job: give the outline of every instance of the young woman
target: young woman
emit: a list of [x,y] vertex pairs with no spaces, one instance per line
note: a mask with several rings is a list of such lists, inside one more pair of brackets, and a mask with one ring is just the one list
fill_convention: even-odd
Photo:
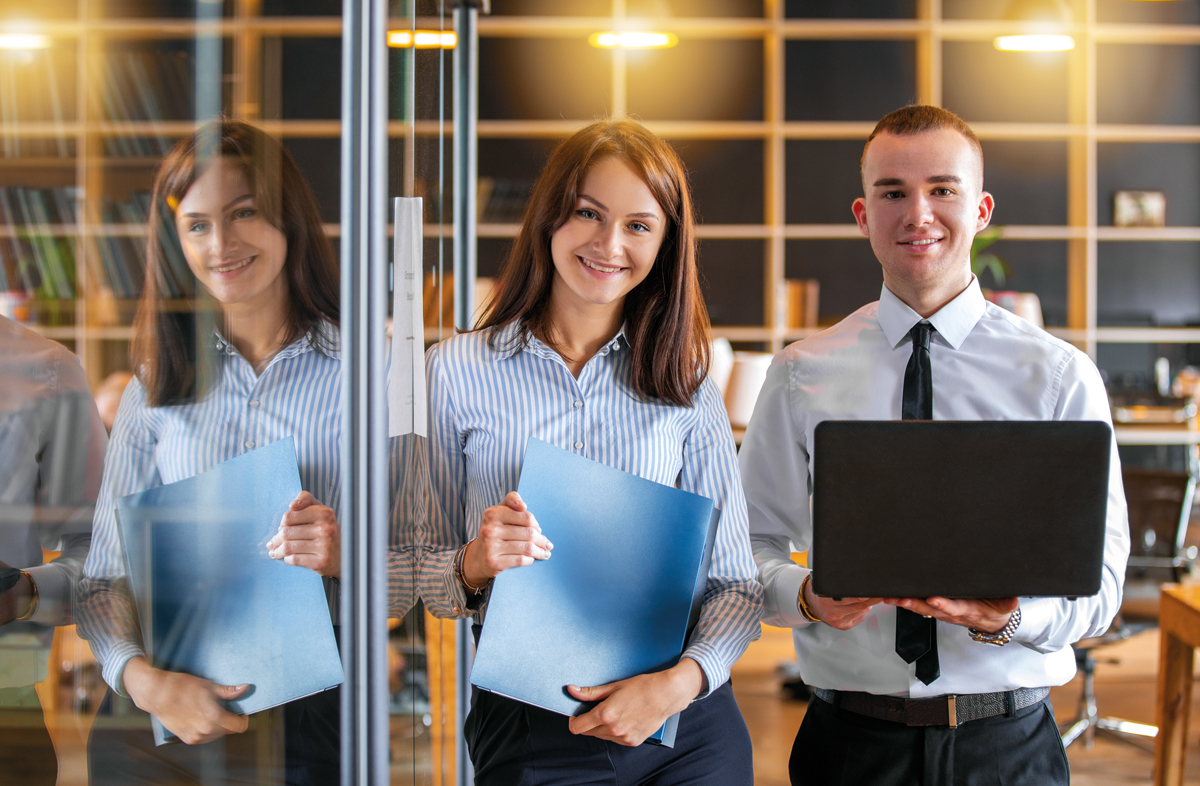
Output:
[[[115,498],[193,476],[227,459],[290,436],[294,437],[303,489],[268,545],[271,557],[314,570],[324,577],[335,626],[338,610],[341,409],[340,392],[338,264],[332,246],[323,233],[314,197],[289,154],[277,141],[249,125],[229,121],[210,124],[179,143],[164,160],[154,185],[145,286],[135,325],[132,358],[136,375],[124,394],[113,429],[81,594],[79,625],[101,663],[103,676],[113,690],[154,716],[187,744],[155,748],[148,725],[128,732],[95,726],[88,750],[92,783],[188,782],[217,777],[223,782],[262,782],[254,741],[229,742],[226,736],[247,730],[248,718],[228,712],[221,702],[244,694],[247,685],[217,685],[195,676],[156,669],[144,655],[131,599],[123,587],[123,560],[113,512]],[[269,775],[291,784],[335,784],[339,778],[339,692],[329,691],[287,704],[283,710],[285,772]],[[390,552],[393,609],[402,616],[411,602],[412,559]],[[197,309],[181,309],[164,299],[167,276],[178,276],[186,297],[199,300]],[[399,440],[393,442],[393,480],[402,460]],[[399,542],[400,504],[391,521],[394,544]]]
[[[571,687],[574,697],[599,703],[591,712],[571,719],[493,694],[475,692],[465,730],[478,784],[669,783],[751,784],[751,742],[728,683],[729,668],[758,634],[761,591],[747,536],[746,511],[728,419],[716,386],[708,379],[709,327],[697,277],[692,205],[683,166],[671,148],[636,122],[625,120],[593,123],[556,148],[540,177],[492,301],[477,330],[438,344],[427,355],[430,474],[446,520],[428,532],[420,572],[422,598],[434,615],[482,619],[491,580],[501,572],[551,557],[553,547],[516,491],[526,441],[534,436],[621,470],[713,498],[723,511],[701,618],[677,667],[602,686]],[[642,744],[670,715],[682,711],[675,749]]]

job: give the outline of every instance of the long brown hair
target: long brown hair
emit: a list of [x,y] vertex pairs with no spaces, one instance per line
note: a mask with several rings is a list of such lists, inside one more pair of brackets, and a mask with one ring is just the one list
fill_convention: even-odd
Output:
[[[283,268],[287,286],[284,346],[313,330],[317,349],[328,352],[333,347],[322,331],[314,330],[324,322],[338,325],[340,311],[338,262],[332,246],[323,232],[315,198],[291,156],[278,141],[249,124],[227,120],[210,122],[176,144],[164,159],[154,182],[149,219],[145,280],[135,320],[131,356],[133,367],[146,389],[150,407],[189,403],[203,396],[215,378],[208,354],[200,351],[211,333],[212,317],[199,303],[207,294],[186,265],[178,263],[183,257],[175,222],[175,209],[192,185],[219,156],[238,165],[254,193],[257,209],[286,237],[287,251]],[[184,299],[198,303],[196,308],[173,308],[163,300],[169,276]]]
[[612,156],[627,164],[643,179],[668,218],[663,240],[649,276],[626,295],[623,308],[626,335],[632,355],[630,386],[636,395],[688,407],[707,373],[710,361],[710,326],[698,279],[693,205],[684,166],[673,149],[635,120],[607,119],[590,124],[559,145],[551,155],[534,188],[519,231],[498,278],[497,288],[476,329],[492,329],[488,344],[495,350],[500,328],[516,321],[520,327],[516,341],[522,345],[532,335],[552,342],[550,298],[555,271],[551,253],[551,235],[565,224],[576,208],[577,192],[590,166]]

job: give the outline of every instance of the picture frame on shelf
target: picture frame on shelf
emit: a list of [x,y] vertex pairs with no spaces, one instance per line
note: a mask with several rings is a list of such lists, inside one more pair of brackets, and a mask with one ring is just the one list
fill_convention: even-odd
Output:
[[1164,227],[1166,223],[1166,196],[1164,192],[1156,191],[1126,190],[1117,190],[1114,196],[1114,225],[1120,227]]

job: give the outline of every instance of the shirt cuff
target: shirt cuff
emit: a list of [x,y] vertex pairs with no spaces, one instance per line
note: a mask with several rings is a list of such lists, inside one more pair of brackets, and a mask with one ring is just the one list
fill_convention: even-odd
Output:
[[466,617],[472,615],[465,589],[458,579],[455,569],[455,561],[452,556],[445,568],[443,575],[446,591],[446,595],[449,599],[452,613],[454,618]]
[[128,662],[135,657],[146,657],[141,647],[128,641],[118,643],[103,666],[102,676],[112,689],[118,694],[124,697],[130,698],[123,684],[123,673]]
[[68,587],[67,579],[64,573],[59,567],[52,564],[22,569],[29,574],[36,586],[38,595],[38,606],[34,615],[30,618],[31,622],[52,626],[66,623],[69,618]]
[[776,607],[774,615],[763,615],[769,617],[773,616],[786,623],[786,627],[799,628],[811,624],[810,620],[803,615],[799,609],[799,592],[805,578],[811,575],[811,571],[798,565],[793,566],[786,566],[776,575],[773,583],[772,592]]
[[1039,599],[1022,599],[1019,606],[1021,613],[1021,621],[1011,640],[1017,643],[1036,649],[1044,642],[1044,633],[1051,623],[1053,616],[1056,612],[1055,599],[1051,598],[1041,598]]
[[681,657],[691,658],[699,665],[705,676],[707,684],[707,688],[701,691],[694,700],[703,699],[726,682],[729,677],[729,669],[713,647],[705,642],[699,642],[687,648]]

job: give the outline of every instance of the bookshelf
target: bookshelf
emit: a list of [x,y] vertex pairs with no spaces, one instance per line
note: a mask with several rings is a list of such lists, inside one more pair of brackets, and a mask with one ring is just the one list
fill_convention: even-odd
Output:
[[[701,243],[732,250],[709,258],[706,276],[724,280],[718,268],[737,265],[760,284],[747,308],[732,309],[756,318],[740,320],[713,315],[717,335],[772,351],[812,331],[788,329],[775,301],[788,270],[814,241],[865,244],[852,223],[811,223],[789,215],[788,201],[800,178],[787,161],[795,143],[861,142],[874,121],[844,119],[846,112],[800,112],[789,107],[787,58],[800,56],[794,45],[900,42],[912,63],[912,99],[943,104],[947,47],[985,43],[1014,28],[1011,23],[968,15],[999,16],[1000,8],[979,12],[978,3],[932,0],[898,3],[886,13],[911,13],[911,18],[840,19],[797,16],[829,4],[774,1],[699,4],[708,17],[639,18],[634,0],[603,0],[579,8],[601,10],[593,15],[556,16],[520,14],[522,5],[539,12],[559,9],[553,3],[512,3],[479,20],[486,71],[488,42],[583,47],[589,33],[619,25],[667,28],[680,37],[680,50],[693,44],[752,45],[760,64],[743,85],[762,95],[755,108],[741,116],[657,119],[637,102],[638,81],[657,52],[589,51],[591,75],[604,74],[599,111],[573,118],[538,115],[480,119],[481,167],[488,168],[488,143],[552,144],[603,112],[639,111],[653,130],[681,146],[751,150],[746,169],[758,193],[751,215],[701,223]],[[46,20],[38,31],[50,36],[62,111],[0,118],[0,186],[48,190],[77,189],[77,219],[40,227],[37,232],[62,240],[73,257],[78,298],[59,298],[35,328],[78,352],[93,383],[122,364],[133,306],[108,281],[105,244],[136,244],[145,233],[128,207],[146,190],[164,145],[190,130],[193,123],[175,106],[146,107],[138,90],[124,97],[125,112],[112,108],[122,100],[104,90],[161,61],[178,62],[198,35],[219,36],[230,55],[222,66],[223,102],[227,114],[257,123],[286,142],[335,145],[341,130],[337,117],[286,117],[280,51],[288,40],[336,39],[342,30],[339,16],[263,16],[260,0],[228,2],[223,17],[206,23],[179,16],[111,18],[99,2],[80,2],[78,17]],[[1125,228],[1100,225],[1099,145],[1200,143],[1200,125],[1099,122],[1098,48],[1105,46],[1200,47],[1200,24],[1101,21],[1097,6],[1125,0],[1073,0],[1075,50],[1066,54],[1063,106],[1056,121],[983,121],[960,109],[987,146],[991,142],[1052,142],[1066,146],[1065,203],[1060,223],[1006,223],[1004,244],[1049,242],[1065,249],[1065,320],[1050,330],[1096,356],[1100,344],[1200,343],[1200,328],[1105,326],[1098,316],[1097,295],[1101,251],[1113,244],[1200,243],[1200,226]],[[399,154],[412,163],[416,147],[450,137],[451,128],[428,111],[388,124]],[[484,211],[479,228],[482,257],[490,244],[494,257],[516,233],[512,209],[497,222]],[[449,221],[428,215],[427,239],[451,238]],[[406,178],[404,193],[421,192],[420,175]],[[417,17],[415,26],[440,27],[440,17]],[[325,215],[327,232],[337,239],[336,215]],[[0,243],[23,231],[0,225]],[[109,60],[107,69],[88,65]]]
[[[316,190],[327,235],[338,242],[341,3],[322,0],[285,4],[263,0],[224,0],[216,17],[196,20],[194,2],[111,0],[79,0],[54,4],[44,20],[22,22],[22,29],[49,38],[48,49],[0,50],[0,210],[0,259],[5,263],[0,288],[4,308],[39,333],[65,344],[79,355],[93,387],[110,372],[126,368],[132,321],[140,288],[149,193],[161,157],[177,139],[193,131],[199,41],[218,41],[222,55],[211,74],[224,115],[256,124],[288,146]],[[451,136],[450,125],[439,120],[438,84],[449,80],[449,62],[439,63],[440,52],[393,50],[394,75],[402,78],[406,67],[414,70],[419,112],[397,100],[387,132],[393,143],[393,192],[411,196],[426,181],[436,195],[439,160],[416,158],[417,141]],[[394,1],[389,28],[449,27],[449,18],[412,16],[412,2]],[[427,199],[428,239],[449,238],[452,233],[438,199]],[[306,64],[315,94],[308,96],[290,72]],[[37,6],[30,4],[24,19],[37,18]],[[436,12],[432,4],[421,0],[418,9]],[[187,309],[189,301],[174,301],[168,305]],[[5,214],[6,196],[15,209]]]
[[[713,266],[705,267],[705,241],[731,241],[747,251],[737,261],[745,276],[761,279],[761,289],[749,295],[761,301],[756,322],[725,321],[713,310],[714,332],[733,341],[773,351],[813,331],[788,329],[776,302],[783,279],[799,277],[791,272],[812,241],[866,244],[850,220],[850,193],[845,198],[845,224],[798,221],[788,203],[798,184],[788,155],[807,142],[862,144],[881,112],[910,100],[951,106],[970,122],[987,149],[995,143],[1053,143],[1063,148],[1063,202],[1054,221],[1005,224],[1003,241],[1011,253],[1045,243],[1061,257],[1065,318],[1049,329],[1096,357],[1101,344],[1178,344],[1200,342],[1200,328],[1106,326],[1097,308],[1102,255],[1116,244],[1200,243],[1200,226],[1122,228],[1100,224],[1101,204],[1112,196],[1099,190],[1101,145],[1200,143],[1200,119],[1195,124],[1104,121],[1103,47],[1185,48],[1200,45],[1200,17],[1193,8],[1159,13],[1163,21],[1153,21],[1153,11],[1130,12],[1116,6],[1196,6],[1194,2],[1161,4],[1106,0],[1072,0],[1074,51],[1057,55],[1061,83],[1043,100],[1045,119],[990,119],[982,101],[947,95],[948,69],[960,67],[963,56],[974,56],[1009,67],[1029,54],[985,52],[994,37],[1015,31],[1015,24],[1000,20],[1004,4],[951,0],[859,4],[859,10],[833,3],[774,0],[697,4],[711,12],[707,18],[685,16],[690,4],[672,4],[676,17],[639,17],[637,0],[587,3],[612,14],[545,16],[552,3],[516,2],[517,11],[480,18],[482,68],[488,69],[486,42],[582,42],[595,31],[618,28],[669,30],[680,38],[677,50],[604,53],[607,85],[597,92],[610,112],[637,111],[655,132],[686,148],[699,143],[730,146],[749,142],[762,152],[746,157],[746,170],[760,192],[761,216],[758,220],[701,223],[701,269],[713,279]],[[760,92],[759,107],[738,117],[665,118],[630,99],[639,88],[629,74],[644,80],[653,70],[632,60],[661,58],[663,72],[671,69],[667,58],[689,46],[753,42],[761,53],[760,70],[743,78],[744,90]],[[845,111],[840,96],[796,110],[795,72],[786,60],[806,56],[803,47],[826,46],[815,52],[852,52],[864,42],[892,42],[904,68],[912,69],[911,95],[894,100],[877,113]],[[528,117],[480,118],[481,174],[489,167],[484,146],[491,140],[522,140],[531,143],[561,139],[592,119],[552,117],[534,110]],[[486,220],[479,225],[481,251],[492,240],[496,257],[516,231],[516,225]],[[600,67],[585,62],[585,48],[577,45],[581,73],[594,80]],[[821,18],[833,15],[872,12],[910,18]],[[718,272],[718,283],[730,273]]]

